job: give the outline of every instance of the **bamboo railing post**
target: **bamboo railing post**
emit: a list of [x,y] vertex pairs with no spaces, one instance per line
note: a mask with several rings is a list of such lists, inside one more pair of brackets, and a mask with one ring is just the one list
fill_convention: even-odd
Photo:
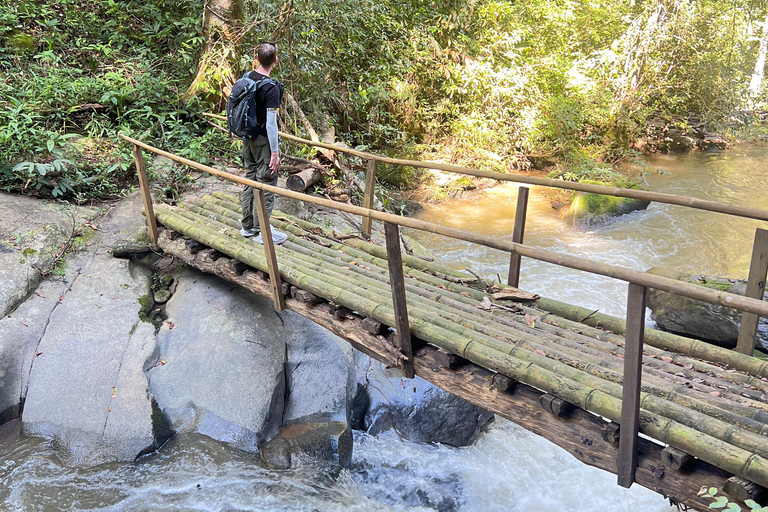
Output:
[[[376,175],[376,161],[371,159],[367,164],[367,169],[363,202],[363,207],[369,209],[373,209],[374,203],[375,173]],[[363,216],[362,223],[363,232],[369,235],[372,233],[372,218]]]
[[628,296],[624,359],[624,373],[622,393],[619,452],[617,465],[618,485],[627,488],[631,486],[635,479],[635,471],[637,464],[637,443],[639,428],[639,418],[644,330],[645,322],[646,296],[646,287],[630,283],[628,289]]
[[[750,298],[762,300],[764,294],[768,269],[768,230],[758,228],[755,235],[746,291],[745,295]],[[754,351],[756,334],[760,317],[753,313],[742,313],[736,352],[751,356]]]
[[[524,235],[529,191],[529,187],[519,187],[513,235],[513,242],[522,244],[524,239]],[[510,262],[508,278],[508,286],[519,287],[519,280],[521,260],[521,256],[516,253],[512,253],[510,257]]]
[[407,359],[401,360],[401,366],[404,378],[415,378],[410,330],[406,300],[399,230],[397,225],[385,222],[385,236],[388,259],[389,274],[396,324],[398,348]]
[[149,186],[142,150],[138,145],[133,144],[133,153],[137,170],[142,198],[147,221],[148,231],[152,244],[153,249],[158,250],[158,231]]
[[279,312],[286,308],[285,299],[283,295],[281,282],[271,230],[266,204],[264,190],[254,190],[254,197],[256,201],[256,207],[262,239],[273,293],[273,299],[275,307]]

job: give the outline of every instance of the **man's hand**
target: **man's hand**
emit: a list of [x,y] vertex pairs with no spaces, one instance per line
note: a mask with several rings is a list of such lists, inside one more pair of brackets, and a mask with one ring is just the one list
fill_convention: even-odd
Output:
[[277,174],[280,162],[280,155],[279,151],[274,151],[276,152],[271,152],[271,156],[269,165],[269,169],[272,171],[271,173],[273,176]]

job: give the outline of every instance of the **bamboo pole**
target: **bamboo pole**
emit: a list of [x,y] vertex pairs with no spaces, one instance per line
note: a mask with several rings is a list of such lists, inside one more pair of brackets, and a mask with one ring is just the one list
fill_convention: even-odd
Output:
[[158,249],[157,243],[158,239],[158,231],[154,214],[152,200],[143,155],[140,147],[134,144],[132,149],[137,170],[144,209],[147,213],[146,218],[149,236],[154,250]]
[[663,277],[590,260],[527,246],[508,241],[435,224],[323,199],[267,185],[210,167],[155,148],[142,142],[120,134],[120,138],[178,162],[226,179],[261,190],[356,215],[367,216],[374,219],[483,245],[504,251],[511,252],[542,261],[610,277],[640,285],[679,294],[692,298],[762,315],[768,317],[768,304],[761,301]]
[[[761,300],[763,299],[768,271],[768,231],[758,228],[756,230],[746,291],[745,296]],[[752,313],[743,313],[738,337],[736,351],[743,354],[752,355],[754,350],[759,320],[759,316]]]
[[[729,204],[689,197],[671,194],[580,183],[539,177],[485,171],[448,164],[433,162],[425,162],[392,158],[325,143],[305,139],[280,131],[280,136],[290,140],[311,146],[329,149],[359,157],[363,159],[396,165],[439,170],[479,177],[576,191],[651,201],[682,206],[758,220],[768,221],[768,211],[755,208]],[[205,113],[209,117],[225,120],[222,116]]]
[[[584,386],[534,364],[508,357],[491,348],[440,328],[432,318],[414,319],[414,330],[425,334],[450,350],[489,368],[553,393],[596,413],[616,420],[616,410],[621,407],[619,400],[598,390]],[[709,461],[724,469],[754,481],[768,481],[766,461],[761,457],[673,421],[648,413],[640,417],[643,431],[656,438]],[[342,288],[319,284],[318,276],[299,275],[292,267],[285,270],[295,284],[308,289],[327,286],[327,294],[340,303],[347,301],[356,304],[356,308],[372,316],[394,321],[392,308]],[[229,242],[222,240],[216,231],[194,225],[187,221],[187,225],[178,224],[179,218],[162,212],[157,215],[163,215],[173,224],[172,228],[192,235],[206,231],[214,237],[210,240],[214,247],[223,252],[232,249]],[[252,250],[242,251],[234,249],[244,261],[256,267],[259,262],[251,256]]]
[[[363,201],[363,207],[369,209],[373,209],[374,205],[375,182],[376,170],[376,160],[368,160],[367,167],[364,196]],[[369,217],[363,217],[362,222],[363,232],[369,235],[372,233],[372,219]]]
[[[325,266],[321,263],[315,263],[312,252],[308,251],[306,258],[297,260],[293,254],[288,257],[293,267],[300,268],[308,268],[331,276],[342,286],[344,282],[355,281],[360,289],[369,289],[362,281],[360,276],[354,277],[349,275],[354,266],[349,267],[347,272],[334,271],[344,262],[332,261],[330,266]],[[693,426],[708,423],[708,417],[698,415],[679,407],[654,400],[653,396],[643,396],[643,407],[683,423],[694,422]],[[702,402],[686,397],[688,404],[695,409],[711,412],[714,418],[720,418],[756,432],[762,432],[765,425],[761,423],[742,418]],[[710,426],[719,436],[740,439],[737,444],[746,443],[748,447],[761,446],[764,441],[762,437],[756,439],[747,437],[746,441],[741,441],[745,434],[741,433],[733,434],[726,425],[718,423]],[[607,374],[595,370],[595,364],[575,362],[561,353],[548,350],[547,356],[605,379]],[[584,382],[617,397],[621,396],[621,388],[616,385],[612,386],[593,379]],[[450,330],[453,326],[443,323],[442,318],[450,318],[431,308],[429,304],[421,304],[417,301],[417,313],[426,307],[432,314],[441,318],[436,321],[445,328]],[[515,339],[515,343],[531,351],[535,351],[542,347],[552,347],[543,339],[537,344]],[[477,329],[481,332],[489,332],[481,326],[473,325],[471,319],[451,319],[463,326]],[[613,382],[621,382],[621,375],[613,376]],[[385,301],[385,297],[370,297],[374,300]],[[664,396],[664,392],[659,393],[657,388],[651,387],[652,391]],[[582,381],[576,374],[570,374],[571,378]],[[498,333],[499,338],[504,340],[504,333]],[[220,232],[220,227],[215,225],[211,227]],[[191,218],[204,223],[204,219]],[[668,394],[674,398],[676,393],[672,392]],[[552,371],[557,369],[561,367],[553,367]],[[235,233],[234,229],[228,233]],[[286,248],[290,246],[286,242]],[[332,276],[338,273],[338,277]]]

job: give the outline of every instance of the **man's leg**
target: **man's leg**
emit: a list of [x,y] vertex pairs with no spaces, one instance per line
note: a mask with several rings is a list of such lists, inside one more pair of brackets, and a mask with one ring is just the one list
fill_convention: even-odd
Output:
[[[241,199],[242,219],[242,227],[245,232],[254,228],[254,221],[257,228],[258,221],[254,219],[254,191],[252,187],[246,186],[242,193]],[[252,180],[257,181],[258,175],[258,168],[256,156],[254,154],[254,139],[249,139],[245,138],[243,142],[243,161],[246,173],[246,178]],[[255,231],[258,233],[258,227]]]
[[[254,140],[253,153],[256,157],[258,171],[257,172],[256,180],[261,183],[272,186],[277,186],[278,178],[278,173],[272,174],[269,165],[271,153],[267,137],[259,136]],[[265,192],[265,199],[268,215],[270,217],[274,207],[274,198],[275,194],[271,192]],[[253,225],[258,233],[260,230],[258,216],[253,216]]]

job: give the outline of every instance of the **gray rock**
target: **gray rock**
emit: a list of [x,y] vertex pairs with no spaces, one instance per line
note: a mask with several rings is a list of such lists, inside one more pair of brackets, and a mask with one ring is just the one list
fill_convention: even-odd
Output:
[[[685,297],[649,288],[647,305],[651,310],[651,317],[661,329],[681,335],[693,337],[722,347],[731,349],[736,346],[741,322],[741,314],[738,310]],[[746,291],[746,282],[741,280],[705,277],[692,275],[683,275],[677,272],[669,272],[659,268],[653,268],[648,272],[702,285],[742,296]],[[768,349],[768,320],[761,318],[758,326],[757,345]]]
[[453,446],[464,446],[472,443],[477,437],[483,427],[493,419],[493,414],[447,392],[418,377],[410,380],[403,378],[400,370],[396,368],[387,369],[379,362],[371,360],[365,390],[369,396],[370,404],[364,420],[365,429],[373,435],[392,429],[401,436],[415,442],[447,444]]
[[151,419],[152,409],[145,376],[142,371],[145,360],[154,352],[154,328],[138,321],[139,297],[149,292],[150,280],[149,271],[112,257],[94,258],[92,254],[85,253],[76,256],[69,264],[74,270],[68,273],[70,288],[51,315],[48,327],[38,347],[38,355],[33,362],[22,418],[24,432],[29,435],[39,435],[51,438],[62,450],[65,462],[75,465],[94,465],[109,461],[133,460],[138,454],[155,444]]
[[163,411],[169,418],[174,429],[180,431],[195,431],[247,451],[256,452],[277,434],[283,414],[285,389],[285,344],[278,335],[283,323],[273,309],[269,299],[257,296],[215,277],[187,271],[188,275],[179,276],[176,292],[166,306],[168,319],[158,333],[158,352],[154,366],[149,369],[151,391]]
[[27,388],[27,383],[32,363],[39,344],[47,329],[49,317],[58,304],[59,298],[66,290],[66,285],[58,280],[47,280],[42,282],[30,299],[24,302],[10,315],[0,320],[0,425],[11,419],[18,418]]
[[4,317],[18,306],[37,286],[42,278],[38,269],[49,269],[62,244],[70,238],[74,229],[84,221],[99,214],[100,210],[68,206],[23,196],[0,193],[0,317]]
[[285,310],[281,315],[285,323],[285,336],[288,362],[286,366],[287,392],[286,405],[280,434],[262,454],[262,458],[273,467],[291,467],[301,463],[321,461],[337,463],[343,467],[349,467],[352,453],[352,438],[349,423],[350,412],[357,388],[354,360],[354,349],[345,341],[300,315]]

